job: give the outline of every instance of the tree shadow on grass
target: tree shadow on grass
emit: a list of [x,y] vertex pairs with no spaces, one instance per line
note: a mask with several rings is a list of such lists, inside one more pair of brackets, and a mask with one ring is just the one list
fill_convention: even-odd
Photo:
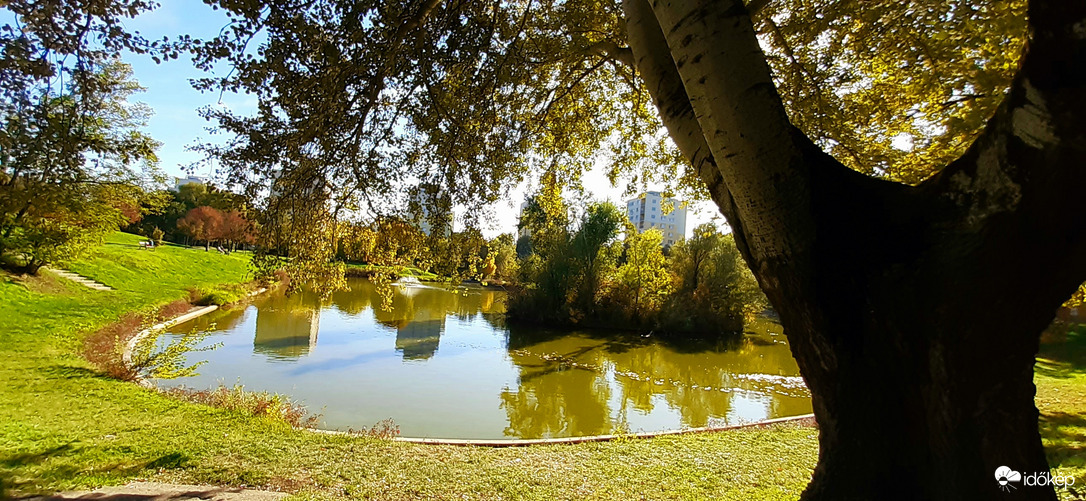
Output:
[[[26,497],[24,501],[94,500],[107,501],[145,501],[222,499],[227,494],[244,492],[243,488],[204,486],[136,485],[132,487],[111,488],[108,492],[93,492],[77,494]],[[262,499],[262,496],[248,499]]]
[[1068,467],[1079,468],[1086,467],[1086,416],[1058,411],[1043,413],[1040,417],[1039,427],[1041,435],[1046,443],[1045,449],[1051,467]]
[[33,483],[33,481],[17,477],[16,470],[22,468],[26,468],[44,464],[48,459],[69,454],[75,449],[72,441],[62,445],[34,452],[27,452],[4,455],[0,456],[0,499],[12,499],[14,491]]
[[[46,486],[52,483],[91,474],[97,477],[112,476],[119,478],[132,477],[146,470],[178,469],[187,467],[190,463],[190,458],[182,452],[171,452],[151,460],[120,461],[104,465],[100,463],[83,465],[74,465],[71,456],[83,452],[83,448],[74,441],[62,445],[33,452],[0,455],[0,499],[12,499],[16,496],[31,496],[35,499],[62,499],[48,496],[53,491]],[[169,497],[139,494],[104,494],[98,493],[79,497],[73,499],[179,499],[208,498],[190,493],[170,493]]]
[[73,379],[98,379],[116,381],[104,374],[91,369],[84,367],[57,364],[40,368],[39,371],[46,376],[54,378]]

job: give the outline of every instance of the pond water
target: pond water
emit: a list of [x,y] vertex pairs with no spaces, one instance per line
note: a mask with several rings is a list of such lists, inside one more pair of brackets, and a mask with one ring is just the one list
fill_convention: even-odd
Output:
[[203,388],[240,383],[250,390],[283,393],[322,416],[322,429],[366,428],[391,417],[406,437],[477,438],[550,438],[729,424],[811,413],[810,397],[778,324],[762,318],[735,339],[679,343],[616,332],[555,330],[505,324],[503,292],[478,289],[448,290],[431,286],[397,287],[392,311],[383,311],[373,284],[353,278],[350,291],[339,292],[323,303],[313,294],[266,294],[243,308],[219,311],[175,327],[159,341],[167,342],[192,329],[211,332],[203,344],[224,343],[219,349],[192,354],[193,360],[208,360],[194,377],[158,382],[163,386]]

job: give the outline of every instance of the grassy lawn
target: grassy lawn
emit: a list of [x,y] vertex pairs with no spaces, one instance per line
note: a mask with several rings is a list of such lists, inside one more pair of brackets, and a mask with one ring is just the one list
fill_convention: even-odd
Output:
[[444,279],[435,274],[415,267],[405,266],[388,267],[366,264],[348,263],[347,268],[356,269],[364,272],[368,271],[383,270],[390,270],[398,276],[412,276],[424,281],[441,281]]
[[[185,296],[187,288],[247,280],[246,257],[168,246],[152,252],[137,248],[138,237],[118,234],[95,255],[69,268],[118,289],[103,293],[48,277],[25,281],[6,280],[0,283],[0,399],[0,497],[123,483],[133,479],[254,486],[292,491],[304,498],[346,497],[472,499],[524,498],[547,499],[708,498],[746,500],[795,499],[804,487],[817,457],[817,432],[811,428],[788,426],[713,434],[587,444],[500,449],[413,445],[373,439],[330,436],[292,430],[282,423],[169,399],[135,385],[103,378],[79,354],[83,335],[129,311],[145,309]],[[1074,332],[1061,346],[1049,346],[1038,373],[1038,402],[1045,419],[1042,430],[1056,470],[1080,475],[1085,471],[1082,450],[1086,435],[1086,366],[1082,350],[1085,338]],[[1069,346],[1078,349],[1079,360],[1067,355]]]
[[1042,345],[1035,373],[1037,389],[1036,403],[1041,415],[1040,429],[1048,457],[1054,473],[1076,477],[1076,485],[1066,494],[1065,499],[1086,499],[1086,324],[1078,324],[1069,330],[1065,339]]

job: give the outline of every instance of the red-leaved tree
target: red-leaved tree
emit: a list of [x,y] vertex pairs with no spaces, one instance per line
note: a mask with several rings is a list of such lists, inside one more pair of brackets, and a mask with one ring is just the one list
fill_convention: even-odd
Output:
[[205,245],[205,250],[209,250],[211,240],[221,240],[225,216],[222,211],[208,206],[202,206],[189,210],[177,223],[177,229],[196,242],[203,241]]
[[231,251],[235,250],[239,244],[252,244],[255,240],[252,223],[239,211],[234,210],[222,214],[220,231],[218,236],[229,244]]

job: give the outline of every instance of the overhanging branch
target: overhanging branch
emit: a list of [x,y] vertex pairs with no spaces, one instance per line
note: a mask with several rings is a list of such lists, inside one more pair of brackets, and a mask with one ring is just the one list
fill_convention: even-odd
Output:
[[711,197],[735,231],[737,246],[749,260],[749,255],[732,196],[721,176],[715,160],[691,106],[690,101],[667,47],[666,39],[649,5],[643,0],[626,0],[624,5],[632,58],[635,66],[656,105],[663,122],[673,140],[705,185]]
[[610,40],[605,40],[596,43],[588,47],[586,51],[589,54],[609,58],[631,67],[635,66],[632,50],[628,47],[622,47]]

